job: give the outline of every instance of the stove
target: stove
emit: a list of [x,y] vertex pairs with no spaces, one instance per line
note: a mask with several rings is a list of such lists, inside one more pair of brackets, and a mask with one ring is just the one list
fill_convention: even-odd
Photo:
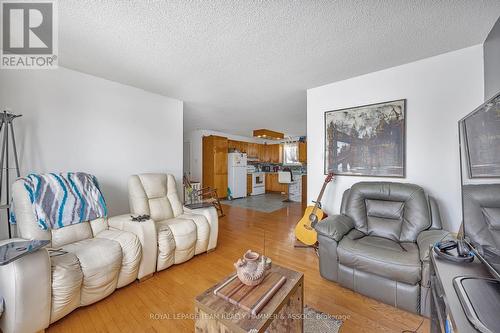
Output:
[[255,172],[253,173],[252,174],[252,190],[251,195],[255,195],[264,194],[265,192],[265,173],[263,172]]

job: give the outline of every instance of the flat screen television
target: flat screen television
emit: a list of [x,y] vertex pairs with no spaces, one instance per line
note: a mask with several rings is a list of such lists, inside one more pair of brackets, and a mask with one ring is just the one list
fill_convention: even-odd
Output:
[[472,248],[474,253],[487,267],[496,279],[500,281],[500,92],[459,121],[460,161],[462,184],[462,228],[460,232]]

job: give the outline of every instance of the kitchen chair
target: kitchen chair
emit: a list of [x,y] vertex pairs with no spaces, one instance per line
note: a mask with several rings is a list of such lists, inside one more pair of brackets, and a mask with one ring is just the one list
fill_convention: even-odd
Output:
[[278,182],[282,184],[286,184],[287,186],[287,198],[282,202],[292,202],[290,199],[290,185],[293,181],[292,177],[292,173],[289,171],[279,171],[278,174]]

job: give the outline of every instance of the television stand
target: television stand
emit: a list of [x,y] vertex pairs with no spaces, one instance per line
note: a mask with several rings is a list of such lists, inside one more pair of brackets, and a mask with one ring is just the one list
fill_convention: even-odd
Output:
[[461,303],[459,296],[454,286],[454,279],[458,277],[472,277],[489,279],[494,278],[486,268],[476,257],[472,263],[455,263],[438,258],[431,250],[430,258],[431,257],[430,273],[431,285],[430,301],[431,305],[431,332],[455,332],[480,332],[467,317],[467,315]]

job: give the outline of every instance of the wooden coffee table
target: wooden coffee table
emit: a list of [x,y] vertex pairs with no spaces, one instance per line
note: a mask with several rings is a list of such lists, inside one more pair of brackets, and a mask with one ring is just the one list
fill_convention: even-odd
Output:
[[234,273],[227,277],[219,283],[213,286],[195,298],[195,310],[196,316],[195,331],[200,333],[225,332],[303,332],[303,274],[275,264],[273,264],[271,270],[284,275],[287,279],[284,284],[264,307],[257,316],[253,316],[249,313],[215,295],[213,290],[232,277]]

